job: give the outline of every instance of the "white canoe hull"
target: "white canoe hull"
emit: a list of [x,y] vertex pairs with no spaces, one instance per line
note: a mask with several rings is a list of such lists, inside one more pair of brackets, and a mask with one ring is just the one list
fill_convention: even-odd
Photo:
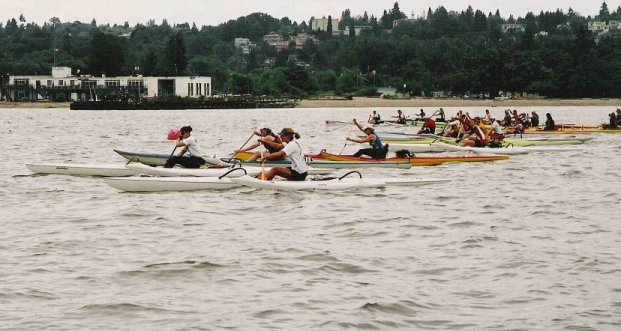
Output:
[[136,173],[130,169],[127,169],[124,164],[83,164],[61,163],[50,163],[48,164],[28,164],[24,165],[32,172],[42,174],[58,174],[84,176],[113,176],[118,177],[127,176],[131,176]]
[[[139,174],[143,174],[166,177],[184,177],[188,176],[193,177],[218,177],[223,175],[232,169],[227,167],[223,168],[204,168],[192,169],[176,167],[172,168],[154,167],[138,163],[126,164],[126,167]],[[257,175],[261,172],[261,168],[257,167],[244,168],[247,174],[252,176]],[[227,175],[227,177],[239,177],[245,175],[244,171],[238,170],[239,171],[234,171]],[[264,168],[267,171],[271,168]]]
[[318,180],[295,181],[279,180],[266,181],[248,176],[241,176],[243,177],[231,178],[232,182],[259,189],[267,189],[289,191],[313,190],[339,191],[360,188],[373,188],[391,186],[409,186],[411,187],[451,181],[447,179],[426,179],[416,178],[402,179],[360,178],[356,178],[350,177],[342,179]]
[[108,177],[103,179],[105,183],[112,187],[122,191],[131,192],[150,192],[173,191],[213,190],[214,189],[228,189],[241,186],[233,182],[227,177],[220,179],[217,177]]

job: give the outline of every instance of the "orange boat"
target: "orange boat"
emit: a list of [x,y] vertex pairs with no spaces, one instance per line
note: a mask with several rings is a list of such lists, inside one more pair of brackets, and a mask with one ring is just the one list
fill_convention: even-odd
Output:
[[[485,162],[509,159],[509,155],[494,155],[472,154],[463,154],[441,153],[440,154],[426,155],[422,156],[416,155],[410,158],[404,157],[394,157],[376,160],[380,162],[401,162],[409,160],[412,166],[428,166],[437,165],[445,163],[466,162]],[[336,155],[322,151],[318,154],[312,155],[306,155],[314,160],[341,161],[368,161],[374,159],[363,157],[355,157],[351,155]]]

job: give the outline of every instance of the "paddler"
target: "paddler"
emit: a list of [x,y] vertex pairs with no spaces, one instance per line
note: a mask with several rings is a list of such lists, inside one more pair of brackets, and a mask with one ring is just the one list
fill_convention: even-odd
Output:
[[425,118],[423,124],[423,125],[419,131],[416,133],[421,134],[435,134],[436,126],[436,125],[435,121],[431,118]]
[[418,118],[414,119],[417,121],[422,121],[424,120],[426,115],[423,109],[421,107],[420,112],[418,115]]
[[534,111],[532,111],[531,116],[531,127],[537,128],[539,125],[539,115]]
[[556,128],[555,122],[554,121],[550,113],[546,113],[546,121],[543,130],[555,130]]
[[621,109],[617,108],[616,111],[616,123],[617,125],[621,125]]
[[471,124],[471,128],[467,135],[463,138],[457,140],[458,144],[462,140],[464,146],[479,147],[486,147],[487,139],[484,132],[480,127],[481,123],[481,118],[477,116],[474,119],[474,124]]
[[276,175],[294,181],[302,181],[306,179],[308,170],[308,166],[304,158],[303,152],[298,140],[301,136],[291,128],[284,128],[280,133],[281,140],[286,144],[283,149],[274,153],[268,153],[263,155],[262,162],[266,160],[278,160],[288,156],[291,161],[291,167],[274,167],[264,175],[266,180],[272,180]]
[[606,125],[601,126],[605,129],[617,129],[618,127],[616,121],[616,117],[614,112],[613,112],[609,114],[609,123],[610,124]]
[[436,117],[435,121],[438,122],[446,122],[445,112],[444,112],[443,108],[440,108],[438,112],[438,117]]
[[[282,140],[278,135],[274,134],[270,128],[262,128],[255,131],[254,134],[260,137],[257,142],[245,148],[240,149],[235,151],[235,154],[242,152],[251,150],[260,146],[263,145],[269,153],[275,153],[283,149],[284,146]],[[260,158],[261,152],[257,150],[247,161],[254,161],[259,158]]]
[[357,139],[346,137],[346,140],[358,143],[366,143],[368,142],[371,146],[371,148],[363,148],[356,152],[353,156],[358,157],[365,155],[375,159],[381,159],[386,157],[387,151],[385,147],[382,143],[380,138],[376,135],[373,128],[369,127],[364,128],[353,118],[353,123],[367,136],[362,139]]
[[392,116],[397,118],[396,123],[399,124],[405,124],[406,122],[406,117],[399,108],[398,113],[398,115],[396,116]]
[[[182,147],[181,151],[176,155],[170,158],[165,164],[165,168],[171,168],[178,164],[186,168],[199,168],[206,163],[202,156],[200,148],[195,138],[191,136],[192,126],[185,126],[180,129],[180,136],[175,145],[175,148]],[[190,154],[190,157],[182,157],[186,152]]]
[[370,116],[369,117],[368,124],[380,124],[381,122],[381,116],[374,110]]

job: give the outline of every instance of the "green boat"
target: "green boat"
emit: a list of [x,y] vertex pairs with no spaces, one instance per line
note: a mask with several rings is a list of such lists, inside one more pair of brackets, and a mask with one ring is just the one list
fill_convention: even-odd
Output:
[[[527,139],[515,138],[505,138],[503,141],[503,146],[508,146],[512,145],[518,147],[541,146],[577,145],[587,142],[593,139],[592,137],[568,137],[566,138],[531,138]],[[396,138],[387,136],[382,138],[383,143],[402,144],[429,144],[435,142],[443,142],[443,143],[456,145],[456,139],[452,138],[438,137],[439,138],[423,137],[411,137],[407,139],[400,137]]]

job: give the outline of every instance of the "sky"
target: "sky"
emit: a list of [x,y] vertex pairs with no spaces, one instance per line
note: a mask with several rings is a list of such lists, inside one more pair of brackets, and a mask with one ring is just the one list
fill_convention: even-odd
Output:
[[[254,0],[250,1],[234,0],[221,1],[207,0],[76,0],[0,0],[0,22],[5,23],[8,19],[17,18],[22,13],[28,22],[34,22],[41,24],[56,16],[63,22],[81,21],[90,23],[93,18],[100,24],[122,24],[127,21],[132,26],[138,23],[145,23],[152,18],[159,24],[165,18],[170,23],[196,23],[199,27],[205,25],[215,25],[256,12],[266,13],[276,18],[286,17],[299,23],[313,17],[319,18],[330,15],[334,18],[339,18],[343,10],[350,9],[352,16],[362,15],[366,9],[369,16],[381,17],[383,11],[391,9],[396,1],[374,0]],[[432,0],[423,1],[416,0],[398,1],[401,11],[409,15],[422,16],[430,6],[432,10],[442,5],[448,10],[463,11],[470,5],[475,10],[479,9],[486,13],[493,12],[499,9],[502,17],[508,18],[511,13],[515,17],[524,16],[527,12],[554,11],[559,8],[566,12],[569,7],[583,16],[597,15],[603,1],[575,0],[571,1],[553,0]],[[611,12],[621,5],[621,0],[606,1]]]

